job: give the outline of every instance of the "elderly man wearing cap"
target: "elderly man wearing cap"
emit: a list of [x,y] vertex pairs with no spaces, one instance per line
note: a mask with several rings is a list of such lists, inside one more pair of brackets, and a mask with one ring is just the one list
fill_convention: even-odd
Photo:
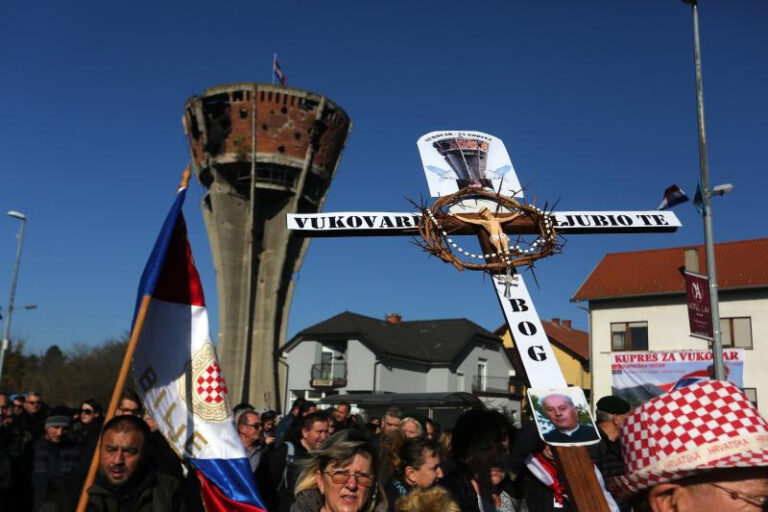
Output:
[[[590,457],[601,473],[604,478],[623,475],[625,471],[620,440],[620,432],[627,415],[631,409],[631,405],[626,401],[618,397],[609,395],[602,398],[596,403],[596,416],[597,426],[601,437],[600,442],[587,447]],[[622,512],[631,510],[631,504],[618,502],[618,506]]]
[[652,399],[630,413],[622,429],[621,437],[626,474],[609,479],[609,487],[615,496],[631,499],[635,511],[667,512],[672,511],[734,511],[765,510],[768,505],[768,423],[740,390],[729,382],[709,381],[694,384]]
[[50,410],[44,422],[44,434],[33,444],[32,477],[34,510],[38,510],[41,505],[55,494],[63,483],[79,469],[80,457],[80,447],[71,441],[67,435],[72,422],[72,414],[70,408],[59,406]]

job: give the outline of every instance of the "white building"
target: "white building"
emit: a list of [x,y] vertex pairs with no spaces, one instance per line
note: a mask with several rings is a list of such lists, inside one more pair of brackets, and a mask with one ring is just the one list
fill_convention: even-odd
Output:
[[[594,400],[611,393],[611,353],[618,351],[708,350],[711,346],[708,341],[690,336],[684,282],[680,268],[706,273],[704,246],[698,246],[609,254],[602,259],[573,297],[573,301],[587,301],[589,309],[590,354]],[[758,405],[764,415],[768,414],[768,238],[716,244],[715,253],[723,346],[745,348],[744,377],[745,391]]]
[[318,400],[333,394],[351,395],[377,393],[472,393],[488,406],[519,414],[521,397],[510,394],[510,378],[515,372],[499,337],[466,319],[403,321],[399,315],[392,314],[381,320],[349,312],[344,312],[301,331],[280,350],[281,359],[288,367],[285,411],[296,397]]

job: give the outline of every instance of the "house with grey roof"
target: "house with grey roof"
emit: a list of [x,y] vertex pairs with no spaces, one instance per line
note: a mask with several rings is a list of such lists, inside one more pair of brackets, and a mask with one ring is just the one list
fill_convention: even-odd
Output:
[[498,336],[466,319],[452,319],[405,321],[398,314],[391,314],[382,320],[346,311],[301,331],[280,349],[281,360],[288,368],[286,383],[286,411],[294,399],[301,396],[311,400],[319,400],[333,394],[430,393],[461,392],[472,393],[488,406],[519,414],[521,397],[510,394],[509,382],[515,371]]

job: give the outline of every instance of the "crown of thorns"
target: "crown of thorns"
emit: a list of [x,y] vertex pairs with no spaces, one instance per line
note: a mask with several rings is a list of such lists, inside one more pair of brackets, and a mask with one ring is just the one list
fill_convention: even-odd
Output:
[[[475,188],[466,187],[453,194],[440,197],[430,207],[421,206],[422,216],[419,226],[420,241],[415,242],[426,251],[453,265],[459,270],[478,270],[498,273],[511,267],[532,266],[536,260],[546,257],[560,250],[562,246],[558,241],[551,213],[532,205],[522,203],[512,198],[497,193]],[[535,227],[536,240],[526,241],[519,234],[514,243],[510,239],[508,249],[491,253],[477,254],[464,250],[451,237],[451,233],[442,226],[437,218],[448,215],[445,210],[450,206],[470,197],[490,199],[498,205],[500,210],[517,214]],[[462,260],[456,253],[462,254],[472,259],[479,259],[480,263]],[[490,210],[483,208],[479,213]]]

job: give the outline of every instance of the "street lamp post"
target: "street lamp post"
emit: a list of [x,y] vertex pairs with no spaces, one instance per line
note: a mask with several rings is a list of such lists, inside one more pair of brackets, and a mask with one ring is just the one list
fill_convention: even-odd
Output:
[[12,280],[7,312],[7,317],[4,322],[2,338],[0,342],[0,384],[2,381],[2,376],[5,353],[9,343],[9,339],[15,293],[22,250],[24,232],[27,218],[24,214],[17,211],[9,211],[8,215],[19,220],[20,224],[18,237],[17,251]]
[[724,192],[710,190],[705,125],[701,58],[699,36],[698,5],[696,0],[682,0],[692,5],[694,50],[695,73],[696,79],[698,127],[699,143],[700,175],[703,215],[706,261],[707,259],[707,273],[710,290],[711,311],[713,331],[713,339],[712,346],[715,380],[724,380],[725,376],[719,310],[715,257],[712,222],[711,199],[713,192],[723,194]]

